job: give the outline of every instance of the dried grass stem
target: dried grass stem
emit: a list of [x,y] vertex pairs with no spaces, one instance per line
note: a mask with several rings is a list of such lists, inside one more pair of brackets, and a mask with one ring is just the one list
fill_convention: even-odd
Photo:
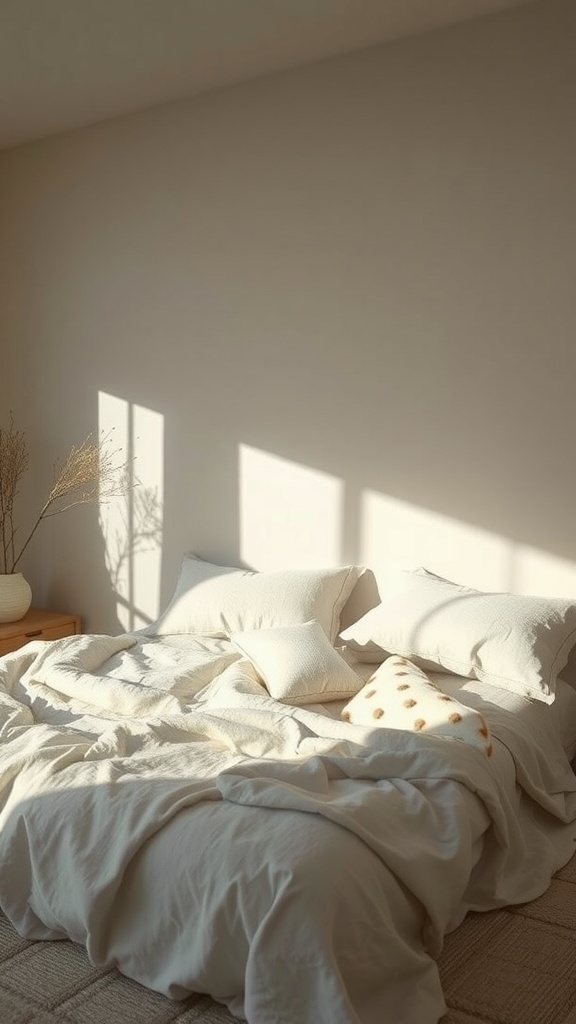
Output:
[[73,445],[61,469],[54,467],[54,482],[46,500],[24,542],[18,548],[15,543],[18,530],[15,525],[14,508],[21,480],[28,468],[29,462],[29,453],[24,433],[16,430],[11,416],[8,429],[0,428],[0,572],[7,574],[13,573],[41,523],[46,518],[60,514],[78,505],[101,502],[125,493],[129,476],[126,472],[126,463],[117,466],[119,451],[110,450],[110,435],[96,441],[91,434],[77,447]]

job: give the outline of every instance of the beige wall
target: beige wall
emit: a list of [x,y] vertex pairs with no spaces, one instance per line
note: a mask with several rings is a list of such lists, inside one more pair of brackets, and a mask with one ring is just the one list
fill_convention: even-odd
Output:
[[[149,618],[171,591],[182,550],[191,549],[216,560],[267,566],[362,560],[380,570],[392,560],[415,562],[474,585],[556,593],[576,593],[574,374],[576,366],[575,254],[576,111],[575,6],[570,0],[547,0],[500,16],[329,61],[0,154],[0,324],[11,405],[30,438],[38,501],[46,487],[54,459],[98,424],[100,392],[100,425],[133,410],[137,472],[163,508],[159,551],[127,559],[106,551],[95,509],[80,509],[47,523],[25,565],[38,602],[80,611],[89,630],[120,628]],[[122,562],[119,605],[108,576]]]

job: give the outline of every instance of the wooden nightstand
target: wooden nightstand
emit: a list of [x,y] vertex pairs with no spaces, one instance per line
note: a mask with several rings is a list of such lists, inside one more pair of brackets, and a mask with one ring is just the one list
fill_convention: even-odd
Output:
[[31,608],[23,618],[17,621],[9,623],[0,623],[0,656],[16,650],[32,640],[53,640],[80,633],[80,620],[79,616],[67,613]]

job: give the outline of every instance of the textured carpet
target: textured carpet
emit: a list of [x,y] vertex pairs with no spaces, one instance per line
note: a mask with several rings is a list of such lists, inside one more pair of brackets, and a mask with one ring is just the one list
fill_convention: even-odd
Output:
[[569,863],[555,875],[547,892],[531,903],[486,914],[470,914],[457,931],[448,936],[440,962],[441,975],[449,1011],[443,1019],[444,1024],[576,1024],[576,854]]
[[[576,856],[556,875],[548,891],[533,903],[500,911],[469,915],[457,932],[449,936],[439,965],[449,1010],[442,1024],[576,1024]],[[0,1024],[195,1024],[232,1024],[233,1019],[226,1009],[204,996],[193,996],[184,1003],[173,1003],[119,975],[115,970],[97,970],[90,965],[83,950],[68,942],[29,942],[19,938],[6,920],[0,916]]]

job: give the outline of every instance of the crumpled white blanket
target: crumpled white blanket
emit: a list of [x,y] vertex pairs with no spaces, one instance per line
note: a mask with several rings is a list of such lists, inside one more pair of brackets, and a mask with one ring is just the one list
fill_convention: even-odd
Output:
[[116,637],[75,637],[49,644],[36,642],[0,660],[0,906],[21,933],[32,938],[69,937],[84,944],[95,964],[112,963],[144,984],[177,998],[192,990],[206,991],[255,1024],[434,1024],[445,1010],[434,962],[446,931],[458,924],[466,912],[534,898],[546,888],[551,875],[573,852],[576,833],[576,780],[552,731],[510,730],[509,715],[499,737],[497,708],[490,723],[495,750],[491,760],[462,742],[349,725],[312,708],[289,707],[270,698],[248,662],[225,642],[192,638],[176,643],[128,635]]

